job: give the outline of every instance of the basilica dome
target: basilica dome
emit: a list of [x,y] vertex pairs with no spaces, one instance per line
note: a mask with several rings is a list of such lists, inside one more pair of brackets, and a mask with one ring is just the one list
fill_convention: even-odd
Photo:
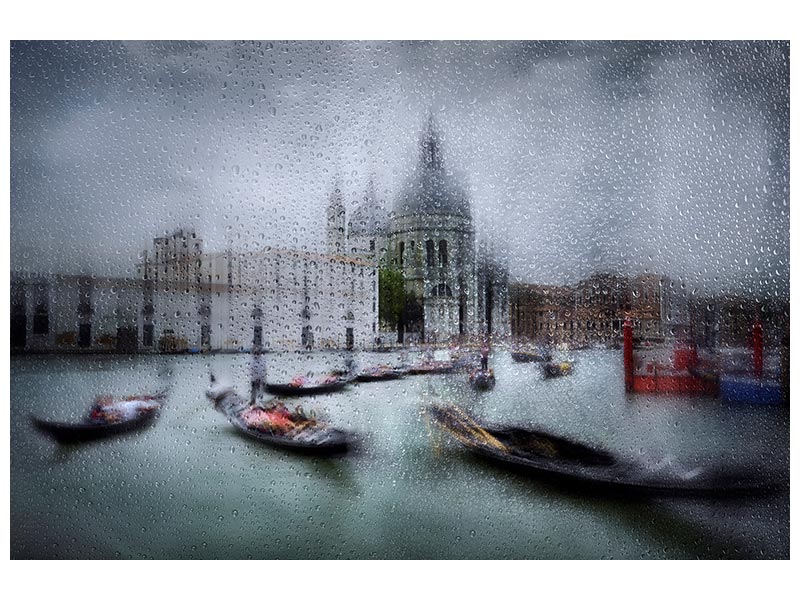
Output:
[[397,199],[395,210],[396,216],[435,215],[451,215],[461,217],[471,219],[469,196],[463,185],[454,175],[445,169],[441,153],[441,141],[432,118],[431,118],[421,144],[420,161],[410,180]]

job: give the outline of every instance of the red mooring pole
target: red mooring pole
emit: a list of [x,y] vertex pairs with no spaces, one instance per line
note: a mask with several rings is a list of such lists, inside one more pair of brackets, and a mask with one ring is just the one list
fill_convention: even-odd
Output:
[[763,327],[760,321],[756,321],[753,327],[753,351],[754,373],[757,378],[762,378],[763,372]]
[[632,392],[634,379],[633,374],[634,370],[633,351],[633,337],[632,324],[630,319],[626,319],[623,325],[623,354],[625,378],[625,386],[626,392]]

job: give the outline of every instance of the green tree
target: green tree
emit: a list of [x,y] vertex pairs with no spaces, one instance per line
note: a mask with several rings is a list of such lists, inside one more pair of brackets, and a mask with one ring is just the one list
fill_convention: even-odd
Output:
[[413,292],[406,292],[404,299],[404,305],[398,325],[398,342],[403,344],[405,330],[408,325],[418,325],[422,323],[424,316],[424,310],[420,300]]
[[379,319],[384,323],[398,327],[405,304],[404,278],[402,272],[396,270],[385,268],[381,268],[378,273],[379,277]]

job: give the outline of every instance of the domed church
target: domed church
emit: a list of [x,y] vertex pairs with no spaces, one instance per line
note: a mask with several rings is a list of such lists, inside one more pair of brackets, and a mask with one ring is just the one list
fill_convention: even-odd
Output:
[[[442,140],[434,120],[430,117],[420,143],[418,165],[396,198],[393,211],[388,216],[377,197],[371,180],[363,201],[355,210],[349,224],[347,240],[349,252],[377,261],[381,267],[397,270],[403,274],[406,293],[412,297],[405,324],[405,342],[439,343],[460,340],[485,334],[490,329],[492,306],[485,303],[486,290],[479,290],[475,240],[469,194],[463,181],[446,168],[442,152]],[[489,295],[500,300],[503,294]],[[501,317],[494,322],[503,322]]]
[[422,319],[405,324],[409,334],[418,333],[420,340],[433,343],[452,340],[475,333],[476,295],[475,248],[469,197],[462,183],[446,170],[441,149],[441,140],[432,117],[421,142],[418,167],[396,200],[394,214],[389,223],[387,255],[389,266],[403,272],[406,289],[418,299]]

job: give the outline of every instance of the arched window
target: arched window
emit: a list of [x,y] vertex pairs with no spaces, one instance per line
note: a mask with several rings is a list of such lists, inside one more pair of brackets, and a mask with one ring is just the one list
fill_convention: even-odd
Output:
[[426,240],[426,263],[429,268],[435,266],[435,243],[431,240]]
[[405,243],[400,241],[399,246],[399,263],[401,267],[404,266],[404,261]]
[[442,283],[430,289],[430,296],[435,297],[452,297],[452,293],[451,288],[447,285]]
[[439,265],[443,267],[447,266],[448,261],[447,248],[447,240],[439,240]]

